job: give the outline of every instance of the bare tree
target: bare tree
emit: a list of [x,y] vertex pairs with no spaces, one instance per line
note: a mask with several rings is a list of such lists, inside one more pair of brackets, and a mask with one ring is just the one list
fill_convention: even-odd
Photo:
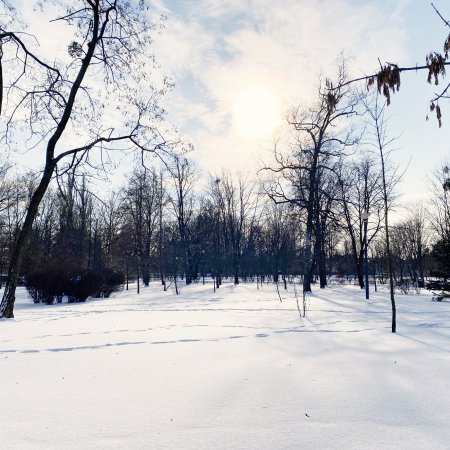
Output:
[[325,171],[334,170],[333,165],[345,149],[355,144],[357,140],[350,129],[342,125],[343,121],[356,113],[358,99],[348,87],[341,87],[346,83],[347,77],[344,64],[338,67],[337,80],[335,84],[327,80],[325,84],[319,87],[317,103],[310,108],[302,110],[298,108],[293,111],[288,119],[296,134],[296,140],[294,145],[287,145],[287,149],[280,150],[277,143],[274,149],[274,164],[263,169],[279,176],[266,182],[265,189],[270,198],[277,203],[288,203],[296,205],[305,211],[305,244],[303,262],[303,292],[311,292],[311,275],[313,264],[312,252],[313,246],[315,214],[319,207],[317,200],[320,189],[320,178]]
[[248,239],[251,235],[255,223],[257,203],[254,194],[254,185],[239,173],[235,177],[223,170],[221,177],[216,179],[215,188],[213,192],[218,211],[222,236],[223,236],[223,247],[226,254],[231,265],[231,272],[233,275],[235,284],[239,284],[239,280],[241,275],[242,263],[243,258]]
[[139,279],[141,274],[144,286],[148,286],[150,281],[151,260],[156,246],[156,242],[157,227],[159,216],[159,210],[160,180],[155,170],[151,170],[144,167],[138,167],[130,175],[127,187],[123,192],[122,199],[122,208],[127,217],[131,222],[131,229],[133,229],[133,246],[138,278],[138,292],[139,290]]
[[166,81],[153,88],[149,77],[154,64],[151,48],[151,33],[160,25],[149,22],[145,1],[107,0],[47,0],[41,4],[57,8],[61,14],[53,20],[64,23],[74,31],[68,43],[68,55],[55,62],[55,55],[37,55],[34,51],[35,38],[29,34],[11,31],[11,21],[0,26],[1,66],[0,86],[3,123],[1,131],[1,139],[5,145],[13,145],[16,132],[27,131],[26,141],[29,147],[43,150],[43,165],[40,180],[33,194],[11,258],[5,290],[0,306],[0,317],[13,317],[16,285],[24,252],[39,205],[58,166],[59,174],[85,163],[92,165],[102,164],[107,151],[113,148],[122,150],[137,149],[159,155],[171,146],[161,135],[156,127],[163,117],[163,111],[158,105],[158,101],[171,85]]
[[263,236],[264,250],[267,255],[269,267],[273,274],[274,282],[279,283],[279,274],[282,273],[284,282],[287,273],[289,256],[290,252],[295,252],[293,231],[292,228],[294,216],[289,212],[289,205],[283,204],[280,205],[272,203],[267,205],[265,217],[265,228]]
[[391,329],[394,334],[396,331],[396,308],[394,292],[394,272],[392,255],[390,246],[389,223],[389,212],[392,206],[390,202],[391,198],[391,191],[394,186],[390,185],[387,178],[388,170],[388,157],[396,138],[389,138],[387,127],[387,120],[385,116],[385,105],[380,105],[380,100],[377,95],[372,105],[366,103],[369,120],[371,139],[371,144],[377,151],[380,159],[383,191],[384,217],[384,223],[386,247],[390,290],[390,295],[392,314]]
[[338,221],[337,207],[339,199],[338,191],[339,189],[336,177],[335,170],[329,170],[332,168],[323,166],[319,170],[318,182],[316,186],[315,200],[316,206],[314,213],[314,231],[315,239],[313,264],[311,270],[316,266],[319,279],[320,288],[325,288],[327,284],[327,244],[331,239],[330,233],[335,232]]
[[100,215],[103,231],[103,237],[106,262],[109,267],[114,267],[118,265],[118,260],[117,262],[118,255],[115,253],[114,248],[119,236],[122,220],[122,215],[120,211],[120,197],[118,193],[114,191],[108,193],[107,199],[101,203],[99,215]]
[[[195,185],[198,180],[198,176],[194,164],[184,156],[175,155],[168,167],[173,188],[171,191],[172,195],[169,194],[169,201],[176,219],[177,229],[180,246],[180,255],[186,280],[186,284],[190,284],[194,277],[193,250],[191,244],[191,226],[193,218],[194,208],[194,199],[193,190]],[[175,272],[175,280],[177,274]]]
[[435,170],[430,181],[430,186],[432,194],[430,203],[431,203],[428,213],[431,225],[438,238],[450,240],[450,161],[443,161]]
[[429,217],[432,228],[436,237],[436,241],[433,246],[432,256],[438,266],[436,271],[440,276],[447,277],[450,273],[450,182],[450,176],[449,161],[443,161],[435,171],[432,178],[431,183],[433,194],[431,201],[431,206],[428,212]]
[[426,212],[423,204],[417,203],[412,205],[411,211],[404,222],[398,225],[404,229],[407,235],[403,242],[406,247],[407,251],[408,269],[411,279],[415,282],[419,281],[424,282],[425,255],[428,249],[430,241],[430,233],[429,224],[426,217]]
[[[363,155],[362,158],[350,162],[340,161],[336,171],[339,184],[339,194],[344,222],[344,226],[350,240],[352,254],[360,287],[364,289],[363,263],[365,246],[362,214],[365,212],[369,214],[369,219],[366,240],[368,247],[378,233],[384,220],[384,209],[382,176],[380,168],[375,158],[369,155]],[[393,179],[389,176],[388,183],[394,183]]]
[[2,281],[3,283],[4,269],[7,268],[16,243],[29,201],[30,191],[34,186],[33,184],[34,178],[29,176],[31,174],[19,175],[10,171],[9,165],[5,163],[0,166],[0,240],[1,252],[0,261]]

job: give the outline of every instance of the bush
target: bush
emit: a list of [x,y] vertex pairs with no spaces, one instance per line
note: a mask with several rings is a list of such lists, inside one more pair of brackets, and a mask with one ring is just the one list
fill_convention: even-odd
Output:
[[120,272],[116,272],[111,269],[98,269],[96,270],[87,270],[82,273],[71,278],[68,284],[68,291],[69,301],[85,301],[90,296],[100,298],[107,298],[114,292],[118,291],[122,286],[124,282],[124,275]]
[[48,266],[29,273],[26,277],[25,285],[32,298],[35,303],[43,303],[52,304],[56,301],[60,303],[65,294],[68,298],[69,303],[78,302],[84,302],[89,296],[107,298],[114,292],[120,290],[124,282],[124,276],[121,272],[117,272],[110,269],[85,270],[78,268],[65,268]]
[[115,271],[111,269],[103,269],[104,280],[102,288],[98,293],[98,297],[108,298],[111,294],[120,290],[123,286],[125,282],[125,277],[123,273]]
[[60,303],[64,294],[64,287],[66,280],[64,270],[60,268],[50,267],[39,269],[28,275],[25,279],[25,285],[35,303],[41,303],[53,304],[56,299]]

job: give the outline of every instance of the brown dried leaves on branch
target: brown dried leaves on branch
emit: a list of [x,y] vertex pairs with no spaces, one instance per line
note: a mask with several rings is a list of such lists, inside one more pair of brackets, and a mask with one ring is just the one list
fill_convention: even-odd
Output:
[[385,66],[382,66],[379,72],[372,77],[367,80],[367,88],[369,89],[376,81],[377,85],[378,92],[386,97],[387,101],[387,105],[390,105],[391,91],[394,93],[399,90],[400,86],[400,72],[398,66],[394,64],[389,64]]
[[[412,70],[409,68],[399,68],[396,64],[389,63],[381,67],[380,71],[367,79],[367,90],[376,83],[378,91],[381,94],[387,99],[387,105],[390,105],[391,97],[391,92],[394,93],[400,89],[400,72],[404,70]],[[427,80],[430,84],[434,81],[435,86],[439,84],[439,74],[444,78],[446,73],[445,66],[450,48],[450,35],[444,45],[445,56],[436,52],[432,52],[426,56],[426,67],[428,70],[428,75]],[[435,112],[440,128],[442,125],[442,115],[441,110],[438,104],[433,101],[430,104],[430,111]],[[436,97],[436,100],[443,95]]]
[[432,101],[430,104],[430,110],[431,112],[436,111],[436,116],[440,127],[442,126],[442,122],[441,120],[442,116],[440,107]]
[[[439,84],[439,75],[445,78],[445,63],[448,56],[448,51],[450,48],[450,34],[444,44],[445,57],[435,52],[427,55],[426,60],[427,66],[429,71],[427,80],[430,85],[434,78],[434,84],[437,85]],[[430,104],[430,111],[435,111],[438,122],[440,128],[442,125],[442,117],[441,110],[438,104],[433,101]]]
[[[381,69],[372,76],[366,78],[367,89],[376,84],[379,93],[384,95],[387,100],[387,105],[390,105],[391,96],[391,92],[394,93],[400,89],[400,72],[414,70],[428,70],[428,75],[427,80],[430,84],[434,81],[435,86],[439,84],[439,76],[446,77],[445,65],[449,65],[450,45],[450,33],[444,43],[443,50],[443,54],[436,52],[430,52],[426,57],[426,66],[407,67],[399,68],[397,64],[387,63],[383,66],[380,61]],[[435,112],[440,128],[442,124],[442,115],[438,100],[444,98],[449,98],[447,92],[450,88],[450,83],[442,93],[438,94],[430,103],[430,111]],[[432,3],[433,7],[447,26],[450,26],[448,21],[446,21]]]
[[433,77],[434,79],[434,84],[437,85],[440,83],[438,78],[440,73],[444,78],[445,74],[445,58],[441,54],[434,52],[427,55],[426,59],[426,63],[428,67],[429,72],[427,81],[431,84]]

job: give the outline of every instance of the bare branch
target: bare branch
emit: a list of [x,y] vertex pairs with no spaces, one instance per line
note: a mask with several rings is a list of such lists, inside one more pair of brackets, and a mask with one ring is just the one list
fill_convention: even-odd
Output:
[[448,27],[450,27],[450,25],[449,21],[445,20],[444,18],[439,11],[432,2],[431,5],[435,11],[445,24]]

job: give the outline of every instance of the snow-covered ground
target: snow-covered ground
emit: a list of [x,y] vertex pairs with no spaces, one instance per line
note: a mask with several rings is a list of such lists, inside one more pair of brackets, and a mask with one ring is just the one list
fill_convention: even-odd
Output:
[[337,287],[316,292],[310,299],[307,318],[299,318],[292,290],[280,291],[285,300],[281,304],[272,284],[257,290],[255,285],[225,285],[214,294],[211,284],[184,287],[180,296],[162,292],[157,282],[136,295],[134,291],[123,292],[110,299],[90,301],[84,304],[32,305],[21,290],[14,320],[0,320],[0,449],[382,449],[450,449],[450,302],[434,303],[428,294],[405,296],[398,295],[398,334],[390,334],[390,304],[386,294],[373,294],[370,301],[364,300],[364,292],[353,287]]

